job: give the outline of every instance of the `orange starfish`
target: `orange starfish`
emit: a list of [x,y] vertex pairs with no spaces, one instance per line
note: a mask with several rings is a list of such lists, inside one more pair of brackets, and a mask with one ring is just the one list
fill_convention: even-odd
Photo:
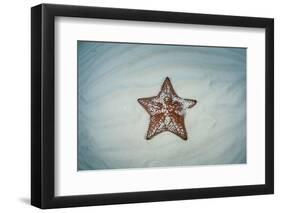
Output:
[[179,97],[174,90],[169,78],[167,77],[164,82],[158,95],[156,96],[145,98],[139,98],[138,101],[148,113],[150,116],[150,122],[149,127],[147,133],[146,139],[150,139],[156,135],[162,132],[167,131],[171,132],[178,136],[184,140],[187,140],[187,133],[184,122],[184,118],[185,112],[187,108],[192,108],[198,101],[191,99],[184,99]]

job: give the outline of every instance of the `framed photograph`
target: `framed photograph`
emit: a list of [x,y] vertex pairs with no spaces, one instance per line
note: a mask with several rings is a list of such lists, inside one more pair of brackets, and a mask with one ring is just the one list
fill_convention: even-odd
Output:
[[53,208],[190,199],[267,194],[273,194],[274,188],[274,19],[268,18],[246,17],[110,8],[43,4],[31,8],[31,79],[32,136],[31,141],[31,204],[40,208]]

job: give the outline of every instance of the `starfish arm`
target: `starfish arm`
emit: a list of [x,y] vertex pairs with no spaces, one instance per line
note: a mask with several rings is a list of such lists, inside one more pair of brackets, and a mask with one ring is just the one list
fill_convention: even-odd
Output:
[[152,97],[144,98],[139,98],[138,101],[142,106],[149,114],[150,115],[152,116],[159,113],[161,110],[161,103],[158,103],[156,99],[158,97],[156,96]]
[[183,99],[184,101],[185,108],[191,108],[197,104],[197,101],[193,99]]
[[173,87],[169,78],[167,77],[163,83],[161,89],[160,94],[159,92],[159,96],[163,95],[163,94],[167,95],[171,97],[173,96],[177,96],[177,95]]
[[180,137],[184,140],[187,140],[187,134],[184,122],[184,117],[183,115],[179,115],[175,113],[171,116],[170,115],[171,121],[167,126],[167,130],[175,134]]
[[150,117],[150,122],[149,127],[147,133],[147,137],[145,138],[150,139],[154,136],[164,131],[166,131],[166,128],[164,122],[165,116],[161,113],[162,114],[158,114]]

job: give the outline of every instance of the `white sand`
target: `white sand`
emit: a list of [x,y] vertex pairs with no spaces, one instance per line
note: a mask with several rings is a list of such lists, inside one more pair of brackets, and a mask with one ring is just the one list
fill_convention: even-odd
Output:
[[[246,163],[246,49],[230,48],[184,47],[178,46],[117,44],[82,42],[79,46],[79,140],[78,166],[80,170],[99,169],[136,168],[147,167],[229,164]],[[178,95],[183,98],[197,99],[198,103],[186,113],[185,122],[189,139],[185,141],[171,133],[167,132],[159,134],[149,141],[145,139],[149,121],[149,114],[137,103],[138,98],[157,95],[166,76],[170,78],[174,88]]]

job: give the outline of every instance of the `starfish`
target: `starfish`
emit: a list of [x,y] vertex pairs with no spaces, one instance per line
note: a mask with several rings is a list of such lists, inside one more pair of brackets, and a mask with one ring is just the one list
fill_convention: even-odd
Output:
[[178,136],[184,140],[188,139],[187,132],[185,127],[184,120],[185,112],[187,108],[192,108],[198,101],[191,99],[184,99],[178,96],[175,91],[171,83],[170,79],[167,77],[162,85],[161,89],[157,96],[150,97],[144,98],[139,98],[138,101],[142,106],[146,110],[150,116],[150,122],[146,138],[147,140],[150,139],[156,135],[165,131],[168,131]]

